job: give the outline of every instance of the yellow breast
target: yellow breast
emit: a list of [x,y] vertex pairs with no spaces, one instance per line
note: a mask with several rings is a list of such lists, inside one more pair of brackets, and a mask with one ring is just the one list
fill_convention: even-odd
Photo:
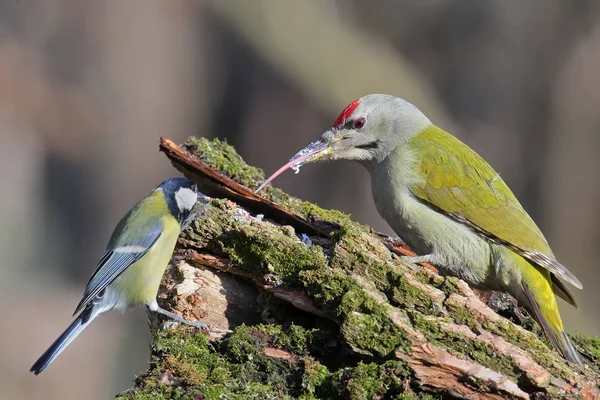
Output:
[[148,304],[154,301],[156,297],[162,277],[171,258],[180,231],[179,224],[174,218],[169,215],[163,218],[163,232],[160,237],[151,249],[139,260],[130,266],[117,278],[113,284],[116,290],[127,299],[129,306],[135,306],[143,304]]

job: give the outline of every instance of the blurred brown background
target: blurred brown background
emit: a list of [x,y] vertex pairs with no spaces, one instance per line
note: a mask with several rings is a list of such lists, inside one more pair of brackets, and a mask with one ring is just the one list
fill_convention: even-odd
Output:
[[[101,317],[39,378],[27,372],[32,363],[66,326],[113,228],[125,211],[163,179],[177,174],[156,148],[161,134],[181,143],[190,135],[227,138],[249,162],[271,172],[327,128],[346,104],[364,94],[378,92],[402,96],[418,105],[438,124],[459,136],[487,159],[499,171],[546,234],[558,258],[584,282],[585,291],[575,293],[581,305],[577,311],[561,304],[568,329],[600,335],[600,291],[593,286],[599,280],[600,232],[600,111],[600,1],[392,0],[95,0],[0,0],[0,165],[2,173],[0,204],[0,292],[3,307],[0,328],[0,384],[3,398],[104,399],[131,385],[135,374],[147,368],[149,335],[142,309]],[[275,184],[301,197],[351,213],[355,219],[390,233],[373,207],[367,175],[357,164],[307,165],[298,176],[288,172]]]

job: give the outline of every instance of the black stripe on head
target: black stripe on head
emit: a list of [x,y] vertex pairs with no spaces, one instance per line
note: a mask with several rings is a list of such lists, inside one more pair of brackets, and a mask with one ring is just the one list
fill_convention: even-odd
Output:
[[172,215],[183,225],[187,225],[196,207],[198,189],[196,184],[192,181],[186,178],[173,178],[163,182],[156,188],[163,191],[167,204]]
[[375,141],[370,142],[360,145],[355,146],[360,149],[370,150],[377,149],[379,146],[380,142],[379,140],[375,140]]

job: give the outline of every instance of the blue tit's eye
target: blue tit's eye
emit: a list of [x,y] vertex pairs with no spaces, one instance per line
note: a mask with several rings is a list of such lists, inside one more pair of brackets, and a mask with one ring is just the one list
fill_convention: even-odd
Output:
[[363,117],[360,118],[355,120],[353,124],[354,128],[357,129],[361,129],[365,126],[366,122],[366,119]]

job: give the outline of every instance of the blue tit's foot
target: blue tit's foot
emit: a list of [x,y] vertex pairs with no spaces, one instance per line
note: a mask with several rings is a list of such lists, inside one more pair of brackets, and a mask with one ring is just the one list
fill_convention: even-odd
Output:
[[180,325],[180,323],[175,321],[167,321],[163,323],[162,328],[163,329],[168,329],[176,327]]
[[[172,312],[166,310],[162,308],[155,302],[147,306],[152,311],[166,316],[173,320],[175,323],[179,323],[191,326],[201,330],[204,329],[208,329],[207,324],[199,321],[189,321],[182,317]],[[165,327],[167,326],[165,323]],[[168,325],[171,326],[173,325]]]

